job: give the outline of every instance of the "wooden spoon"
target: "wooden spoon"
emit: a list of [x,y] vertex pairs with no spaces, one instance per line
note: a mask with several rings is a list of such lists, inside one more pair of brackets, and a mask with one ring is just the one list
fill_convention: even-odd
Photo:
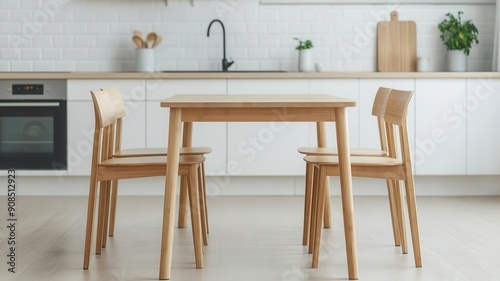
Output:
[[134,36],[142,37],[142,32],[138,31],[139,30],[134,30],[133,33]]
[[162,36],[158,35],[155,40],[152,47],[153,48],[157,47],[161,42],[162,42],[163,38]]
[[138,48],[143,48],[145,42],[144,42],[140,36],[134,35],[132,38],[133,42],[135,43]]
[[147,46],[147,47],[151,46],[152,47],[157,37],[157,34],[153,32],[152,32],[148,34],[146,38]]

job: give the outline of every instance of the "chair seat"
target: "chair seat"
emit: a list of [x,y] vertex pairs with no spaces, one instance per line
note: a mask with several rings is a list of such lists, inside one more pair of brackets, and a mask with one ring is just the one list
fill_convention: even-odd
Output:
[[[150,157],[130,157],[114,158],[103,161],[100,165],[103,166],[110,166],[108,167],[117,166],[154,166],[156,165],[161,166],[165,166],[167,162],[167,156],[152,156]],[[206,159],[202,156],[196,155],[190,155],[186,156],[180,156],[179,161],[179,165],[189,165],[194,164],[201,163]]]
[[[324,147],[300,147],[298,150],[299,153],[309,155],[326,155],[331,156],[338,155],[337,149],[336,148]],[[350,155],[355,156],[387,156],[387,152],[377,149],[369,149],[355,148],[350,150]]]
[[[114,152],[114,157],[130,157],[151,156],[167,156],[167,148],[141,148],[139,149],[125,149]],[[180,147],[180,155],[198,155],[211,153],[212,149],[209,147]]]
[[[351,166],[401,166],[402,164],[401,160],[393,158],[387,157],[379,157],[357,156],[351,156]],[[307,156],[303,158],[307,163],[331,166],[335,166],[339,164],[338,157],[336,156]]]

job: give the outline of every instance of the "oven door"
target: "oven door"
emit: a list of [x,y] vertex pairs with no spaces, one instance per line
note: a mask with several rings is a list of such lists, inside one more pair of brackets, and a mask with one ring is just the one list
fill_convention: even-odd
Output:
[[8,169],[12,168],[24,170],[67,170],[67,129],[66,120],[67,112],[65,100],[10,100],[8,101],[0,101],[0,169]]

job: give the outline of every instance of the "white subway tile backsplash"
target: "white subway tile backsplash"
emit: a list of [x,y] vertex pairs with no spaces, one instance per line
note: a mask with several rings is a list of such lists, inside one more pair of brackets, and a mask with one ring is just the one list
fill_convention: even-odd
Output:
[[[19,8],[19,5],[21,1],[1,1],[0,4],[0,9],[15,9]],[[34,0],[30,0],[32,1]]]
[[73,37],[67,36],[60,36],[56,37],[53,37],[53,41],[54,47],[69,47],[73,46]]
[[289,33],[289,29],[287,24],[281,23],[272,23],[268,24],[268,33],[271,34],[278,34],[280,35]]
[[322,11],[314,9],[316,10],[310,10],[302,11],[301,14],[301,19],[302,21],[315,22],[321,21],[322,17],[321,16],[321,12]]
[[289,27],[290,33],[291,34],[306,34],[311,33],[311,25],[312,24],[303,22],[304,23],[291,23]]
[[15,61],[11,62],[11,71],[16,72],[23,72],[32,71],[32,63],[27,61]]
[[259,13],[259,21],[264,22],[274,22],[278,21],[279,18],[278,11],[272,10],[266,10],[262,9]]
[[46,71],[55,71],[55,66],[54,62],[42,61],[37,61],[33,63],[33,71],[41,71],[39,72]]
[[57,60],[62,59],[62,50],[57,48],[51,48],[47,49],[42,49],[42,56],[44,60]]
[[0,49],[0,55],[2,59],[9,60],[19,60],[21,56],[21,52],[20,49],[16,48],[15,49],[9,48],[5,49]]
[[222,56],[222,32],[218,23],[212,27],[210,39],[205,36],[210,19],[221,18],[226,28],[227,57],[232,56],[237,62],[233,69],[280,69],[292,71],[297,70],[297,55],[295,37],[312,40],[314,45],[314,59],[323,63],[334,71],[374,71],[376,56],[376,27],[378,22],[388,20],[391,10],[398,10],[400,20],[414,20],[417,24],[417,54],[429,56],[436,71],[445,69],[444,55],[447,51],[439,38],[438,24],[447,12],[465,11],[463,19],[472,19],[479,29],[480,45],[473,46],[469,60],[469,70],[491,70],[491,64],[495,16],[494,5],[395,5],[260,5],[258,0],[223,0],[209,1],[195,0],[193,8],[187,0],[170,0],[167,7],[163,1],[131,1],[115,0],[93,1],[69,1],[63,5],[53,6],[56,1],[23,0],[23,1],[0,1],[0,63],[0,68],[9,70],[20,69],[55,71],[133,71],[135,67],[135,47],[131,40],[132,30],[140,30],[145,35],[153,30],[165,38],[156,51],[157,66],[166,69],[219,69]]
[[22,49],[21,52],[21,59],[24,60],[40,60],[41,56],[41,50],[39,49]]
[[83,48],[72,48],[68,49],[64,49],[63,52],[63,58],[69,60],[83,60],[88,58],[87,53],[87,49]]
[[42,25],[41,29],[38,29],[37,27],[37,34],[50,35],[58,35],[63,34],[63,27],[61,23],[46,23]]
[[248,31],[249,34],[265,34],[267,31],[267,25],[264,23],[256,23],[250,22],[252,23],[247,23]]
[[251,59],[268,59],[269,57],[269,53],[267,48],[250,48],[248,51],[248,58]]
[[0,61],[0,71],[5,72],[10,71],[10,63],[5,61]]
[[287,11],[285,10],[279,13],[279,19],[281,22],[285,21],[289,22],[293,22],[300,21],[301,17],[300,11],[299,10],[293,11]]
[[109,26],[108,24],[98,23],[91,23],[87,24],[87,33],[92,35],[109,34]]
[[253,47],[258,45],[258,37],[255,35],[239,35],[236,39],[235,45],[237,46],[244,47]]
[[72,62],[66,61],[62,61],[60,62],[56,62],[55,65],[55,71],[75,71],[74,63]]
[[64,34],[72,34],[81,35],[86,34],[87,30],[86,31],[87,27],[86,24],[82,23],[65,23],[63,26],[63,30]]

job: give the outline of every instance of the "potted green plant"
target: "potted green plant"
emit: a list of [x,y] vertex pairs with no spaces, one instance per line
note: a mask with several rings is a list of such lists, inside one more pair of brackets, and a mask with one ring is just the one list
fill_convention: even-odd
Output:
[[302,40],[298,38],[294,38],[294,40],[297,40],[299,44],[294,48],[299,51],[299,71],[304,72],[312,72],[314,68],[313,69],[312,57],[312,53],[311,49],[314,47],[311,40],[307,40],[303,41]]
[[464,13],[460,10],[457,17],[450,13],[445,14],[448,17],[438,24],[438,28],[441,33],[440,38],[446,46],[448,51],[447,57],[448,65],[448,69],[451,71],[467,71],[467,57],[469,54],[473,43],[478,44],[478,28],[469,20],[462,22],[461,15]]

